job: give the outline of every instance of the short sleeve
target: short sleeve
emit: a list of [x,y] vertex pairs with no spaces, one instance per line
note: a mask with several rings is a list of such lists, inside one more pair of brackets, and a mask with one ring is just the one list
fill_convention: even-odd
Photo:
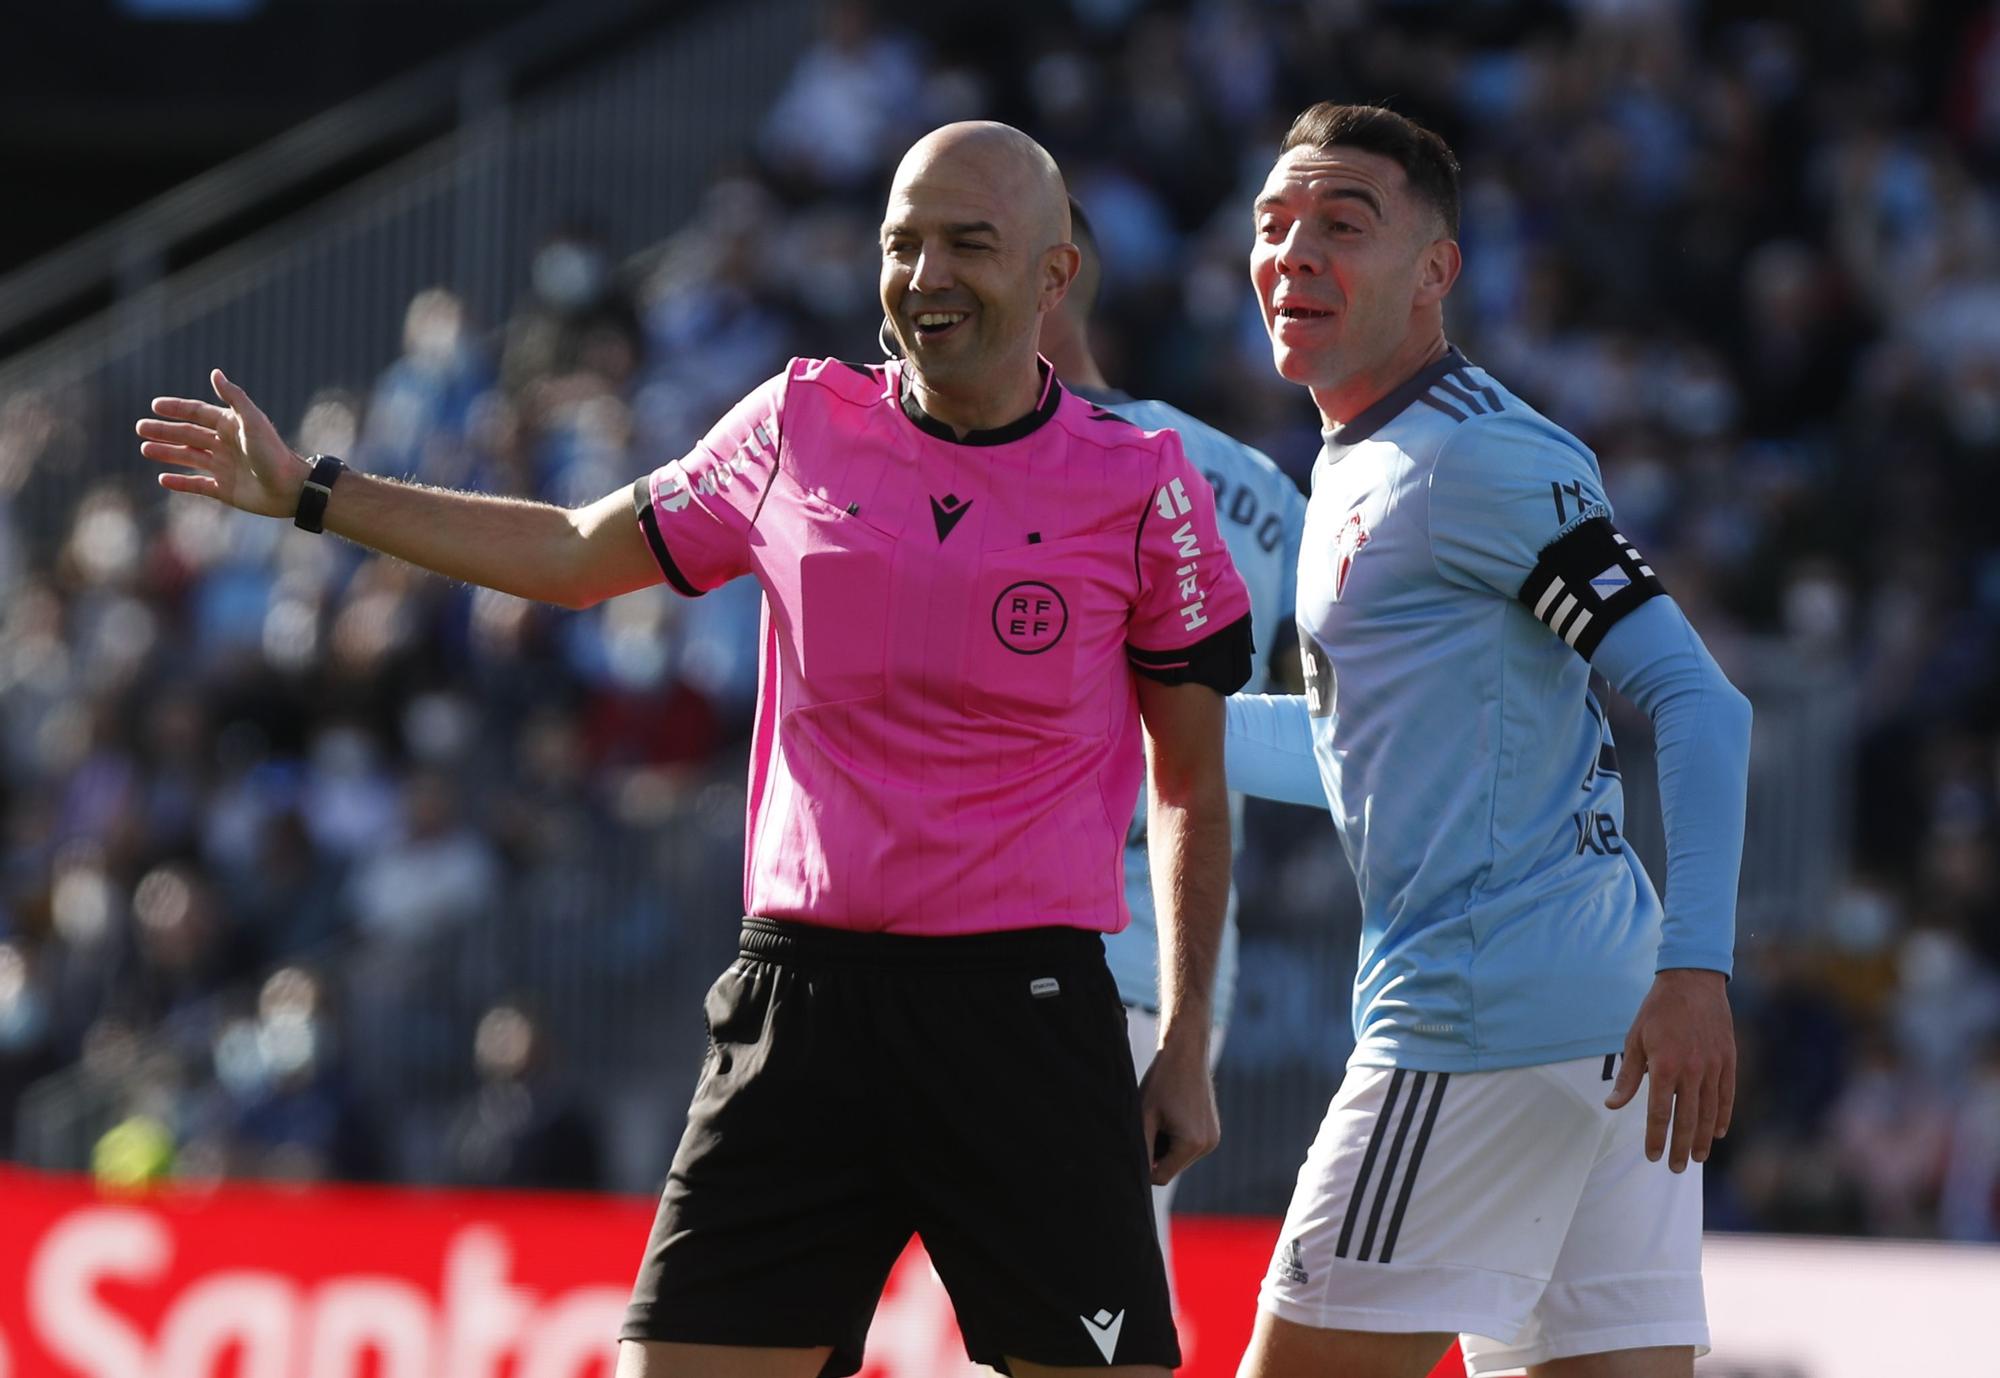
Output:
[[748,394],[686,455],[639,479],[633,489],[634,510],[654,555],[671,585],[691,598],[750,571],[750,533],[778,471],[783,406],[789,374],[779,374]]
[[1450,583],[1516,600],[1587,661],[1608,629],[1644,602],[1666,591],[1652,568],[1617,527],[1594,462],[1580,446],[1513,418],[1503,417],[1460,426],[1440,449],[1430,488],[1430,537],[1437,569]]
[[1139,672],[1166,683],[1203,682],[1228,695],[1247,682],[1251,671],[1250,596],[1220,535],[1211,487],[1193,468],[1173,432],[1161,432],[1157,481],[1139,526],[1135,553],[1140,587],[1127,632],[1127,656]]

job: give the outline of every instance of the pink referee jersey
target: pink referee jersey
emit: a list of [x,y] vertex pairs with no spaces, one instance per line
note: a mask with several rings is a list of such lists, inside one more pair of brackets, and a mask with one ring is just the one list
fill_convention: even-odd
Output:
[[1189,465],[1173,432],[1146,432],[1062,390],[1044,362],[1040,404],[1015,424],[960,439],[921,409],[896,363],[877,366],[800,359],[742,400],[692,451],[635,484],[635,510],[669,582],[689,596],[752,573],[766,592],[759,702],[749,786],[745,913],[849,929],[939,935],[1062,925],[1112,932],[1126,925],[1121,848],[1144,772],[1134,673],[1207,682],[1228,693],[1248,670],[1247,596],[1217,531],[1210,487]]

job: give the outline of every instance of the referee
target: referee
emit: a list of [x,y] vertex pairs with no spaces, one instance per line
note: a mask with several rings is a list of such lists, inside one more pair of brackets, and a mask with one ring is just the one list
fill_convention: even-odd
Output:
[[[663,581],[690,597],[747,573],[765,592],[763,670],[751,764],[741,953],[705,1000],[712,1045],[640,1268],[620,1350],[620,1378],[797,1378],[854,1373],[886,1274],[912,1234],[920,1235],[954,1300],[970,1358],[1007,1372],[1163,1375],[1180,1362],[1148,1191],[1212,1148],[1220,1134],[1207,1069],[1212,980],[1229,876],[1229,824],[1222,766],[1223,697],[1247,679],[1251,655],[1247,597],[1218,533],[1211,494],[1170,433],[1149,433],[1065,391],[1035,349],[1039,327],[1078,273],[1062,176],[1043,148],[1005,125],[966,122],[926,135],[898,166],[882,226],[881,302],[906,358],[882,366],[799,359],[743,399],[691,453],[576,511],[347,473],[335,457],[294,455],[250,398],[217,369],[210,380],[223,404],[161,397],[137,429],[165,487],[340,535],[456,579],[574,608]],[[1159,1052],[1139,1088],[1101,938],[1126,924],[1120,844],[1148,767],[1162,968]]]

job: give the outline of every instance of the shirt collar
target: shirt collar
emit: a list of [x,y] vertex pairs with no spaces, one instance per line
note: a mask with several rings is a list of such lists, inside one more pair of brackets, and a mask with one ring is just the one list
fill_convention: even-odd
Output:
[[1328,446],[1347,447],[1363,442],[1404,411],[1441,378],[1459,369],[1469,367],[1469,362],[1456,346],[1450,346],[1443,355],[1372,403],[1347,422],[1326,428],[1322,435]]
[[938,420],[926,412],[919,401],[906,363],[898,363],[898,389],[901,408],[912,423],[929,435],[953,443],[975,446],[988,446],[1004,444],[1022,439],[1035,431],[1055,415],[1061,401],[1063,389],[1048,361],[1038,356],[1037,364],[1042,383],[1042,391],[1035,407],[1017,419],[1003,426],[987,430],[970,430],[961,438],[949,424]]

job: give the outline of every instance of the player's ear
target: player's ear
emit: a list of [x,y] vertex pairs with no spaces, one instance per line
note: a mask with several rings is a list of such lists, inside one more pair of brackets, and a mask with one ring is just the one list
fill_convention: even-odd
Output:
[[1063,301],[1080,270],[1081,253],[1073,243],[1061,243],[1053,246],[1044,252],[1042,264],[1040,303],[1043,310],[1052,311]]
[[1417,302],[1421,305],[1429,305],[1441,301],[1449,293],[1456,281],[1462,265],[1461,251],[1455,240],[1441,237],[1430,242],[1421,253],[1418,261]]

